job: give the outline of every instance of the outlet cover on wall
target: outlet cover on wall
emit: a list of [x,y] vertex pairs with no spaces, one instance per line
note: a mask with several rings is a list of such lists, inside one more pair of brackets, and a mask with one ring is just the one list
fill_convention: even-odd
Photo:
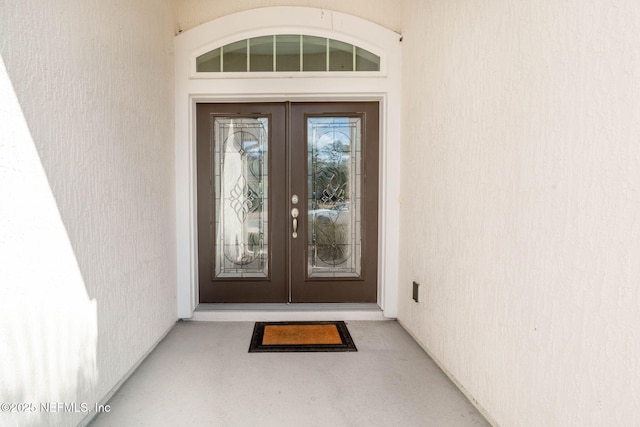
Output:
[[415,302],[419,302],[419,283],[418,283],[414,281],[413,284],[413,299]]

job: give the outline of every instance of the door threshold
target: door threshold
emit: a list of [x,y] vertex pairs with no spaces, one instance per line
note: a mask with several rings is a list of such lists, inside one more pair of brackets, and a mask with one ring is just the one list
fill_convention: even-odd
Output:
[[310,303],[304,304],[237,304],[224,303],[220,304],[199,304],[193,314],[191,320],[198,321],[306,321],[351,320],[389,320],[383,316],[383,312],[377,304],[373,303],[321,304]]

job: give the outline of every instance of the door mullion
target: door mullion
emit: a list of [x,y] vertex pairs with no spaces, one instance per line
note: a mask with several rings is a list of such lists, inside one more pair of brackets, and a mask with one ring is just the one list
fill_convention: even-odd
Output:
[[[291,158],[292,160],[291,151],[291,102],[287,101],[285,104],[285,142],[286,170],[285,175],[287,196],[286,209],[286,213],[288,216],[291,209],[291,198],[293,193],[291,183]],[[289,228],[287,226],[287,233],[285,237],[287,250],[286,257],[286,266],[288,279],[287,282],[287,303],[292,303],[292,286],[291,251],[292,242],[290,236]]]

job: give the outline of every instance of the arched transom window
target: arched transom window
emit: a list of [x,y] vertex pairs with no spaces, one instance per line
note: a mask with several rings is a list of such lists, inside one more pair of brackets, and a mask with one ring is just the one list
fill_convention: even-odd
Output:
[[380,57],[371,52],[357,46],[337,40],[321,37],[306,35],[271,35],[252,38],[234,42],[202,54],[196,58],[196,72],[353,72],[380,71]]

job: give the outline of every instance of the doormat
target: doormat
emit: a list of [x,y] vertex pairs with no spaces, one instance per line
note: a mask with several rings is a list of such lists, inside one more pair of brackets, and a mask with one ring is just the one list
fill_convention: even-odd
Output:
[[343,321],[320,321],[316,322],[256,322],[255,324],[249,352],[345,352],[358,351],[350,335],[346,325]]

